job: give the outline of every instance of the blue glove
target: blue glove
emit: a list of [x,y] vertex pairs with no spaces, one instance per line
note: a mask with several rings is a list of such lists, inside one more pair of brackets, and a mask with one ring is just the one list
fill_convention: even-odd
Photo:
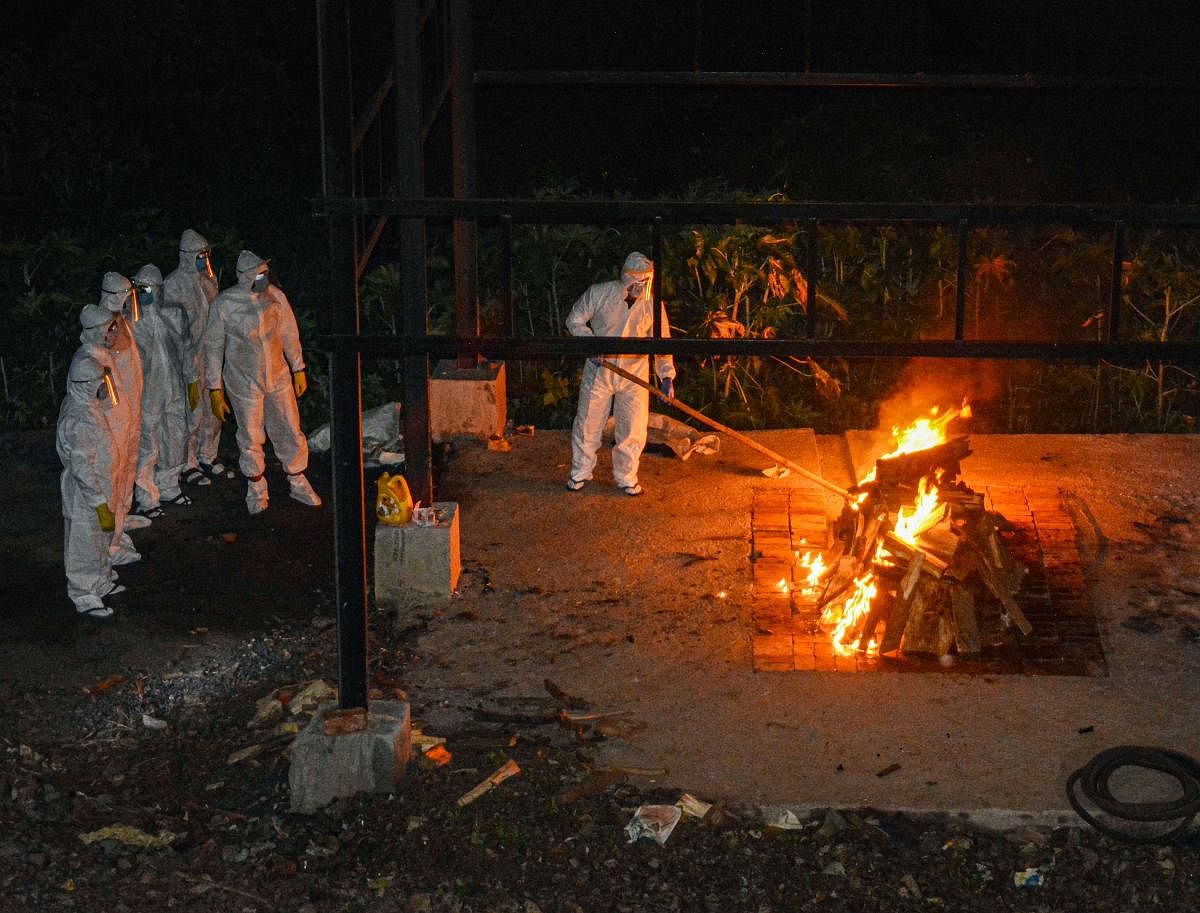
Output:
[[672,399],[674,398],[675,388],[673,379],[666,378],[661,380],[660,381],[660,388],[662,393],[667,397]]

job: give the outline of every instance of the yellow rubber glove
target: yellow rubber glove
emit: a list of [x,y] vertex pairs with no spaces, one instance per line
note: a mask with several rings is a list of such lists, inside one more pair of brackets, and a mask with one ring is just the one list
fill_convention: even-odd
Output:
[[199,388],[198,381],[193,381],[188,383],[187,388],[187,400],[189,411],[194,411],[199,403]]
[[98,517],[101,530],[105,532],[111,532],[115,530],[115,518],[107,503],[103,503],[95,508]]
[[307,388],[306,373],[302,370],[292,373],[293,386],[296,397],[299,398],[304,394]]
[[222,389],[218,388],[209,390],[211,412],[220,422],[224,422],[230,414],[231,410],[224,396]]

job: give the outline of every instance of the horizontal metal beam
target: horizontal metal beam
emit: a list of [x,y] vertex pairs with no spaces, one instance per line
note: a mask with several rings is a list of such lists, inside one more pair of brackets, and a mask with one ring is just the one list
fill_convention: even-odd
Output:
[[649,223],[658,218],[670,224],[732,223],[738,221],[767,223],[815,219],[827,223],[864,222],[956,223],[963,218],[976,225],[1013,223],[1081,225],[1119,222],[1200,227],[1200,205],[1087,206],[1066,204],[1024,205],[818,202],[684,202],[641,200],[589,200],[465,199],[433,198],[405,199],[389,197],[362,198],[324,198],[313,200],[315,216],[387,214],[415,218],[476,219],[495,222],[510,216],[515,223],[550,224],[582,224]]
[[1029,74],[836,73],[832,72],[718,71],[531,70],[477,70],[473,77],[477,86],[579,85],[590,86],[652,86],[754,88],[816,88],[1014,90],[1156,90],[1171,89],[1200,90],[1200,81],[1182,76],[1142,74],[1082,76],[1075,75]]
[[369,356],[388,357],[423,354],[445,359],[468,353],[493,358],[534,359],[565,356],[583,357],[619,354],[670,354],[678,356],[730,356],[842,358],[911,358],[920,357],[1013,360],[1092,364],[1102,361],[1118,364],[1138,364],[1148,361],[1200,363],[1200,342],[1126,343],[983,340],[977,341],[932,340],[917,341],[770,339],[727,339],[572,337],[555,338],[345,335],[319,336],[318,349],[331,353],[357,351]]

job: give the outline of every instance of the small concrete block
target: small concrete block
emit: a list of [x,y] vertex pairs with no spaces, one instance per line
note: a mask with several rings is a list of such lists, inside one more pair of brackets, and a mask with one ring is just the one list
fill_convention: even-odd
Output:
[[289,777],[292,811],[305,814],[314,812],[338,798],[364,793],[391,793],[403,776],[411,754],[411,722],[408,702],[398,701],[375,701],[370,704],[365,730],[326,736],[324,724],[325,713],[334,710],[334,705],[323,705],[292,744]]
[[434,441],[463,436],[488,438],[494,435],[503,436],[507,418],[506,374],[504,362],[490,361],[473,368],[460,368],[455,361],[438,361],[430,377],[429,388],[429,403],[431,434]]
[[374,580],[376,603],[403,604],[412,593],[450,597],[456,588],[461,574],[461,561],[458,504],[454,502],[435,502],[434,506],[442,520],[437,526],[423,527],[411,522],[401,526],[377,524],[375,532],[375,559]]

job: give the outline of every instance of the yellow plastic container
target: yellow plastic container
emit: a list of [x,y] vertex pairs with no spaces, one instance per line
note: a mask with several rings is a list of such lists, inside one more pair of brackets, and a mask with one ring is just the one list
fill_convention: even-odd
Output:
[[377,484],[376,514],[378,521],[387,525],[404,525],[410,521],[414,505],[408,485],[403,475],[399,474],[394,475],[384,472],[380,477]]

